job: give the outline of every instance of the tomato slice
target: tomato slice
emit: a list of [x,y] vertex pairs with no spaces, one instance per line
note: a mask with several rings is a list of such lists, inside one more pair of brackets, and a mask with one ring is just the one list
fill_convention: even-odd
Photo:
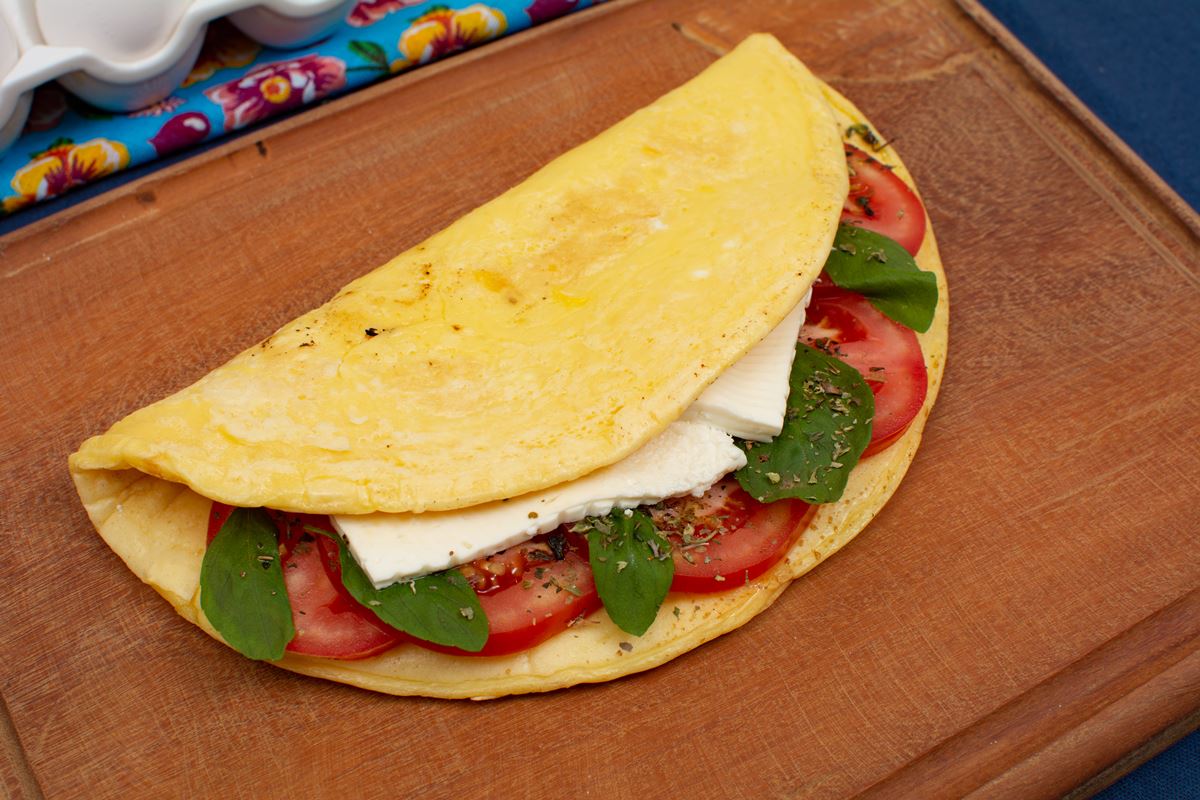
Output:
[[927,393],[927,372],[919,342],[913,331],[891,320],[876,309],[862,295],[837,288],[823,281],[814,285],[813,295],[800,336],[801,341],[830,352],[859,371],[867,381],[874,393],[875,409],[871,440],[862,456],[866,457],[882,450],[901,436],[921,409]]
[[481,651],[476,653],[414,640],[419,645],[436,651],[468,656],[495,656],[508,654],[531,648],[564,630],[581,617],[596,610],[601,604],[590,569],[585,539],[561,527],[554,532],[509,548],[498,554],[472,562],[459,568],[478,593],[480,604],[489,621],[489,637]]
[[[298,636],[286,648],[291,652],[341,659],[365,658],[405,641],[439,652],[468,656],[500,656],[533,648],[602,606],[588,562],[586,539],[563,528],[458,568],[476,592],[489,624],[489,638],[481,651],[475,653],[422,641],[390,628],[350,596],[341,583],[337,546],[332,539],[303,530],[306,525],[333,532],[328,517],[268,511],[279,527],[285,579]],[[706,593],[726,591],[755,578],[777,563],[801,534],[812,507],[794,499],[763,505],[752,498],[729,476],[698,498],[686,497],[666,501],[651,510],[657,524],[674,542],[675,574],[672,591]],[[229,506],[214,503],[207,536],[210,543],[231,510]]]
[[671,541],[675,571],[671,591],[709,593],[728,591],[761,575],[781,559],[803,531],[812,507],[800,500],[783,500],[768,504],[759,503],[743,490],[734,477],[730,476],[715,484],[700,497],[687,496],[666,500],[650,509],[655,524]]
[[925,212],[920,201],[912,190],[886,166],[863,151],[849,144],[844,144],[850,175],[850,190],[840,219],[844,223],[860,226],[893,239],[914,256],[919,250],[925,234],[926,223]]
[[[307,532],[303,526],[310,525],[334,533],[327,516],[292,514],[268,510],[279,529],[284,580],[291,606],[296,635],[287,647],[288,652],[347,660],[365,658],[380,653],[411,637],[385,624],[371,611],[357,602],[343,586],[340,576],[340,563],[337,544],[328,537]],[[213,503],[207,539],[210,543],[231,510],[229,506]]]

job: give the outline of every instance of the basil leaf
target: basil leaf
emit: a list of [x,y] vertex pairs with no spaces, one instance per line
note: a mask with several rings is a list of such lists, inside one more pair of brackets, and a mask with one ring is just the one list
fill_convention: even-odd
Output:
[[625,511],[618,509],[603,517],[589,517],[572,529],[586,534],[589,547],[589,559],[598,593],[609,616],[618,627],[631,634],[640,636],[651,626],[671,585],[674,573],[674,564],[670,554],[670,542],[656,529],[649,515],[637,510]]
[[354,54],[378,68],[384,70],[388,69],[388,62],[385,49],[380,45],[372,41],[360,40],[352,40],[349,44],[349,48]]
[[276,525],[263,509],[238,508],[232,511],[206,550],[200,572],[201,607],[208,620],[231,647],[253,659],[276,660],[283,656],[286,646],[295,635],[292,614],[283,577]]
[[[378,618],[390,626],[423,640],[476,653],[482,649],[489,636],[488,621],[476,594],[458,570],[452,569],[376,589],[340,537],[332,536],[338,544],[342,582],[352,597],[375,613]],[[317,528],[305,528],[314,533],[330,534]]]
[[895,241],[878,233],[857,226],[844,224],[839,226],[831,253],[825,265],[825,272],[837,286],[864,295],[874,307],[894,321],[920,332],[928,330],[932,322],[938,299],[937,279],[933,273],[918,268],[911,254]]
[[849,474],[870,441],[874,402],[870,387],[855,369],[828,354],[804,345],[798,345],[790,379],[790,391],[783,429],[779,435],[767,443],[737,441],[747,455],[747,465],[734,474],[739,484],[760,502],[771,502],[785,498],[797,498],[810,503],[834,502],[842,496]]

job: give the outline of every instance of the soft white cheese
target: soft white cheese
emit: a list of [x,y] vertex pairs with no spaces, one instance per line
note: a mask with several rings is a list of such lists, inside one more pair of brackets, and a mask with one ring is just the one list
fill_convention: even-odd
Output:
[[745,465],[745,456],[727,433],[706,424],[679,420],[627,458],[580,478],[537,493],[452,511],[411,514],[379,514],[333,517],[334,526],[345,536],[351,551],[372,582],[380,588],[402,579],[438,571],[500,551],[563,524],[606,513],[615,508],[629,508],[691,493],[700,494],[726,474]]
[[629,457],[576,480],[523,496],[452,511],[413,514],[381,514],[332,517],[367,576],[380,588],[403,579],[439,571],[495,553],[564,524],[619,508],[630,508],[688,494],[700,494],[725,475],[745,465],[745,457],[730,436],[766,442],[782,430],[796,341],[812,291],[768,336],[722,374],[676,422]]
[[796,349],[796,342],[811,296],[811,289],[801,303],[759,343],[718,377],[685,412],[682,419],[707,423],[740,438],[757,441],[769,441],[782,430],[790,386],[789,380]]

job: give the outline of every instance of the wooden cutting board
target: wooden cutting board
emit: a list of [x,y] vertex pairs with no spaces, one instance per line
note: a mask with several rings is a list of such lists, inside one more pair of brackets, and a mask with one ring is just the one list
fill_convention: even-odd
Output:
[[[3,469],[0,631],[0,778],[11,797],[647,797],[1049,797],[1100,786],[1128,762],[1200,723],[1200,523],[1196,509],[1200,447],[1200,282],[1196,217],[966,0],[901,3],[650,0],[611,3],[325,105],[115,190],[0,239]],[[943,391],[913,469],[889,506],[844,552],[793,586],[772,609],[743,628],[657,670],[617,682],[483,704],[390,698],[288,674],[238,657],[174,615],[93,533],[67,477],[65,457],[87,435],[191,381],[373,267],[694,74],[746,33],[768,30],[864,109],[899,146],[922,189],[942,245],[952,293],[951,354]]]

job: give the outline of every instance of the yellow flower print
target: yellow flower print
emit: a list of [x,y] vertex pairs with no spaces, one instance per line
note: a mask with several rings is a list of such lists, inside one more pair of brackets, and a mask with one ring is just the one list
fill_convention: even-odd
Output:
[[184,88],[208,79],[221,69],[246,66],[252,62],[261,50],[261,46],[224,20],[218,20],[210,25],[198,59],[182,86]]
[[401,58],[391,62],[391,72],[397,72],[421,64],[425,64],[449,54],[495,38],[504,34],[507,29],[507,18],[499,9],[476,3],[459,10],[442,7],[433,9],[415,20],[399,39],[398,46]]
[[102,138],[96,138],[77,145],[67,139],[58,140],[15,173],[11,185],[18,195],[3,199],[3,211],[8,213],[44,199],[62,194],[75,187],[120,170],[129,164],[129,154],[127,148],[119,142]]
[[290,81],[282,75],[276,75],[265,79],[259,84],[259,90],[264,98],[269,102],[276,104],[284,103],[290,98],[292,89]]

